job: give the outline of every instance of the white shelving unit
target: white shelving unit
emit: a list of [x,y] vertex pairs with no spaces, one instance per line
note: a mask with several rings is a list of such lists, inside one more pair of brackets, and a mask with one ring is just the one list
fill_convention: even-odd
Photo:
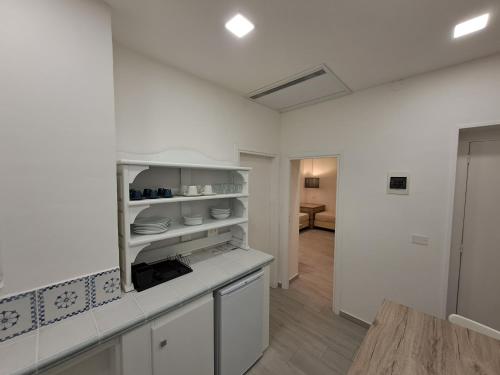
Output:
[[[141,257],[148,257],[147,252],[158,257],[191,252],[205,247],[227,242],[243,248],[248,248],[248,196],[249,168],[235,166],[173,163],[154,161],[124,160],[117,161],[118,198],[119,204],[119,240],[122,287],[125,293],[134,289],[131,276],[131,265]],[[148,199],[136,201],[129,200],[129,189],[133,188],[139,190],[146,188],[156,189],[162,187],[178,189],[181,185],[204,185],[218,183],[233,183],[242,184],[243,188],[241,193],[190,197],[176,196],[170,198]],[[172,219],[173,223],[167,232],[153,235],[139,235],[131,232],[131,224],[139,217],[166,216]],[[212,206],[232,208],[232,216],[224,220],[217,220],[210,218],[208,210]],[[198,226],[183,226],[182,217],[200,213],[204,218],[203,224]]]
[[243,198],[249,196],[246,194],[238,193],[236,194],[220,194],[205,196],[185,197],[187,196],[177,196],[170,198],[149,199],[145,199],[137,201],[130,201],[129,204],[130,207],[137,206],[147,206],[163,204],[176,203],[188,202],[193,201],[198,201],[218,199],[231,198]]
[[182,224],[173,224],[166,233],[151,235],[144,235],[132,234],[129,242],[129,246],[137,246],[167,239],[180,237],[210,230],[212,230],[245,223],[249,220],[245,218],[229,218],[224,220],[206,219],[202,225],[194,226],[186,226]]

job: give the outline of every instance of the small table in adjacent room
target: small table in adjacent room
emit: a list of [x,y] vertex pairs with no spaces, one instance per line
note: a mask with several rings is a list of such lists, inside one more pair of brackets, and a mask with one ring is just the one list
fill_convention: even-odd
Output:
[[300,206],[300,212],[309,214],[309,227],[312,228],[314,227],[314,222],[315,214],[319,212],[325,211],[325,205],[323,204],[309,203],[301,203]]

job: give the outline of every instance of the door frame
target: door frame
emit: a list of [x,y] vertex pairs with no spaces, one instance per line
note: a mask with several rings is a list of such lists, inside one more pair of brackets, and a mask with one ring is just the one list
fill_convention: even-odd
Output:
[[244,148],[236,147],[236,155],[238,166],[240,163],[240,158],[241,154],[248,154],[246,155],[265,157],[271,159],[272,165],[271,164],[272,175],[271,186],[270,209],[271,214],[270,223],[270,236],[272,256],[276,259],[271,263],[270,267],[273,272],[270,282],[271,288],[276,288],[280,279],[279,265],[281,260],[279,248],[280,239],[279,234],[279,230],[280,226],[279,221],[279,181],[280,159],[278,154],[268,153]]
[[297,160],[327,158],[337,158],[337,186],[336,195],[335,226],[334,247],[335,251],[333,273],[334,286],[333,293],[333,311],[338,315],[341,309],[342,281],[341,273],[342,267],[342,243],[343,203],[342,178],[343,174],[343,160],[342,153],[327,153],[305,152],[300,154],[289,155],[285,158],[281,172],[281,183],[280,190],[282,193],[281,201],[280,240],[280,263],[281,285],[283,289],[289,289],[288,268],[288,260],[289,236],[291,231],[296,229],[291,227],[290,214],[290,202],[291,186],[290,182],[291,162]]
[[[450,280],[450,275],[452,271],[450,269],[452,262],[451,260],[454,255],[454,249],[452,249],[453,241],[453,225],[455,202],[455,193],[457,170],[459,139],[460,130],[466,129],[500,125],[500,119],[498,120],[470,123],[460,123],[455,125],[451,132],[452,141],[449,151],[451,155],[450,162],[449,198],[448,205],[449,209],[447,214],[448,218],[447,223],[448,227],[446,231],[444,260],[443,265],[443,273],[442,288],[443,292],[441,308],[441,317],[446,318],[452,306],[456,306],[457,296],[449,298],[448,294],[452,280]],[[452,282],[458,282],[458,279]]]

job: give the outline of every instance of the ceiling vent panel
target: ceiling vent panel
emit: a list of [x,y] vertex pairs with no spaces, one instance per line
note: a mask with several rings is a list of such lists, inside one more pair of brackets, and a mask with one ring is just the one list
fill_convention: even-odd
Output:
[[287,111],[318,102],[343,96],[351,93],[351,90],[324,64],[317,67],[313,68],[250,93],[247,97],[254,101],[281,112]]

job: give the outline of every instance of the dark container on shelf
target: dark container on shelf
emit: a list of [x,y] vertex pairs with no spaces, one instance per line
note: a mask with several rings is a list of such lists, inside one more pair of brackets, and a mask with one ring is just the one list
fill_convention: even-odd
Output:
[[136,290],[140,292],[147,289],[186,274],[192,272],[192,268],[179,258],[175,258],[149,264],[145,263],[140,263],[132,266],[132,281]]
[[146,289],[148,285],[153,285],[154,275],[154,269],[149,265],[145,263],[140,263],[132,266],[132,281],[136,289],[136,290],[140,291]]
[[130,189],[129,192],[129,196],[130,200],[142,200],[142,195],[141,191],[136,190],[132,189]]

